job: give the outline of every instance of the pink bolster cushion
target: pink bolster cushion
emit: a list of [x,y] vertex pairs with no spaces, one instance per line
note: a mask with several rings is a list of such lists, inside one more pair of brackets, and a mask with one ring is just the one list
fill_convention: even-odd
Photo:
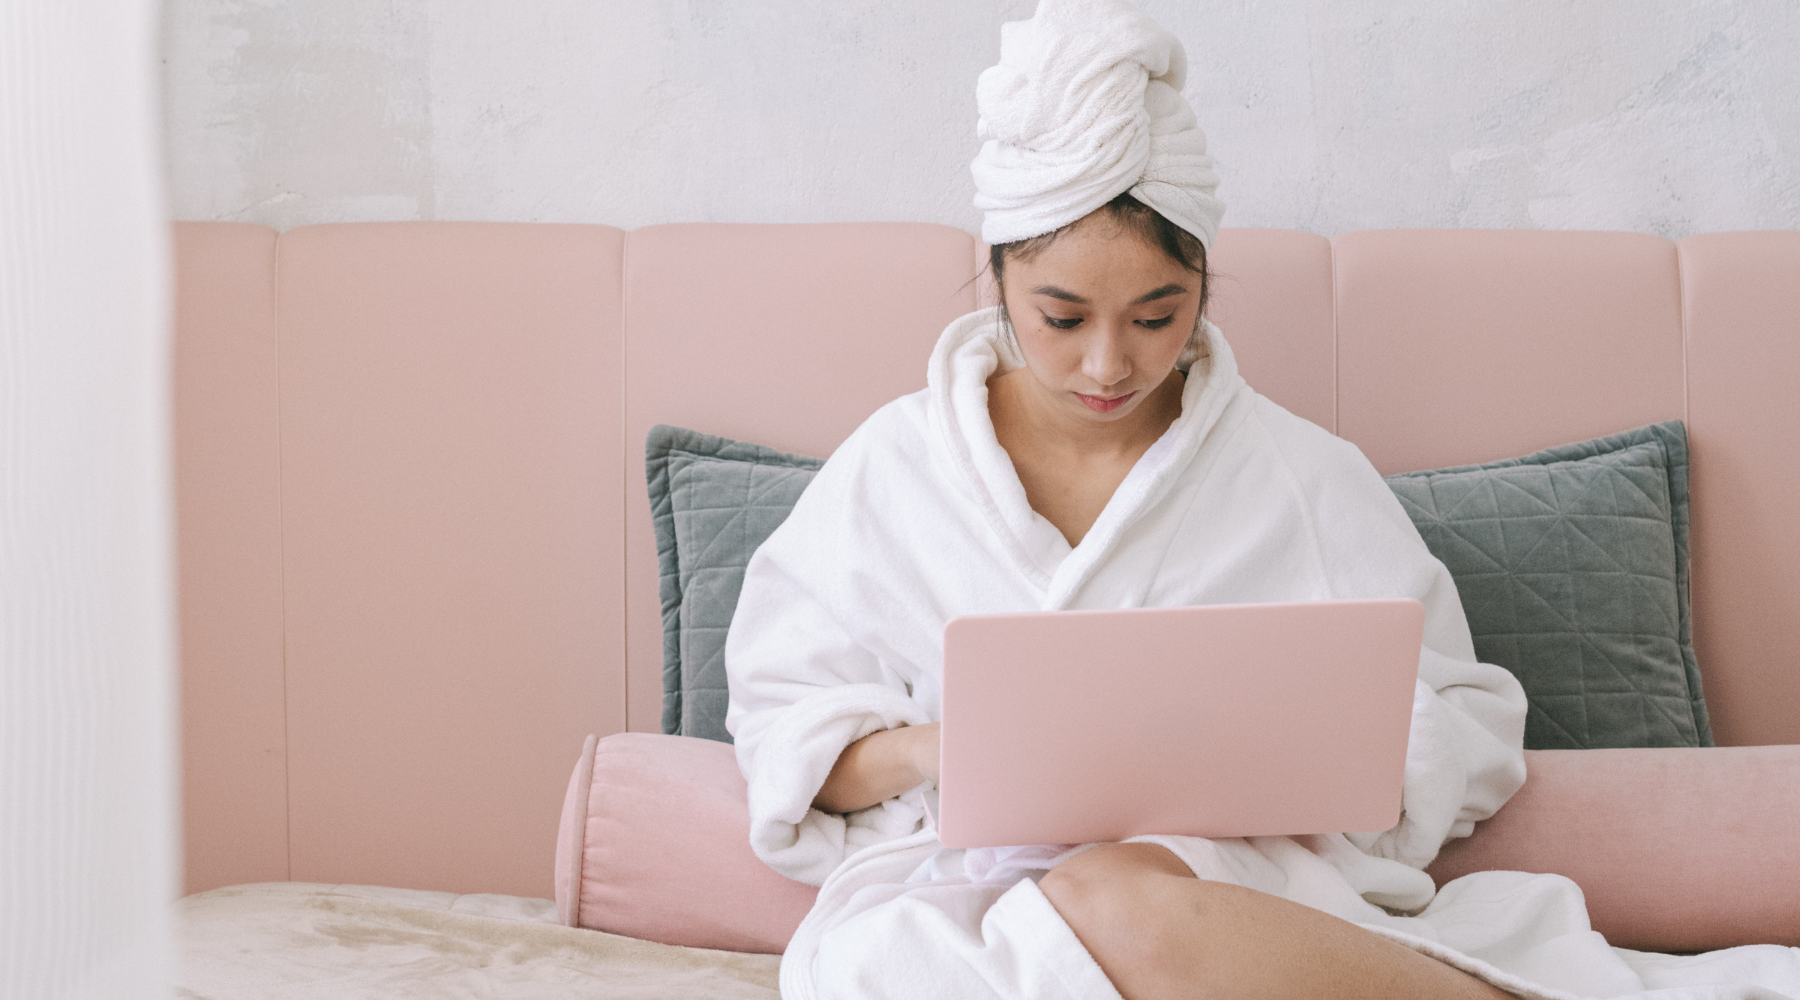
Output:
[[1749,943],[1800,945],[1800,745],[1748,747],[1527,751],[1528,782],[1494,817],[1478,826],[1475,836],[1448,844],[1428,870],[1439,884],[1475,870],[1520,870],[1563,874],[1583,888],[1593,926],[1615,946],[1654,951],[1702,951]]
[[775,954],[781,953],[816,896],[817,888],[780,876],[756,858],[749,844],[746,788],[731,745],[711,740],[643,733],[621,733],[599,740],[589,736],[566,795],[557,848],[556,888],[559,913],[563,923],[676,945]]
[[[1527,751],[1529,781],[1496,817],[1479,825],[1473,837],[1450,844],[1429,870],[1439,884],[1475,870],[1522,870],[1565,874],[1583,887],[1595,928],[1616,945],[1644,950],[1693,951],[1760,942],[1800,945],[1800,746],[1742,748]],[[817,894],[814,888],[777,875],[754,856],[749,846],[745,787],[731,747],[714,741],[649,734],[621,734],[586,742],[565,803],[557,856],[557,899],[564,923],[672,944],[769,953],[780,953]]]

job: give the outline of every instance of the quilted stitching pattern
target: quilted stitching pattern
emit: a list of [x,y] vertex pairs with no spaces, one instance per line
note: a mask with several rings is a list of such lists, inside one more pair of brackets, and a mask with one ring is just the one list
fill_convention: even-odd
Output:
[[664,732],[732,742],[724,724],[727,701],[727,682],[723,662],[725,641],[750,556],[786,517],[823,461],[659,424],[648,435],[646,450],[648,480],[659,553],[661,606],[664,626]]
[[1687,588],[1687,452],[1682,425],[1672,422],[1501,462],[1389,477],[1389,483],[1431,550],[1449,568],[1456,581],[1480,660],[1505,666],[1519,677],[1530,700],[1525,746],[1532,749],[1711,745],[1691,640]]
[[[1525,745],[1532,748],[1711,745],[1691,639],[1687,591],[1687,448],[1682,425],[1671,422],[1500,462],[1393,476],[1387,480],[1433,553],[1448,566],[1457,584],[1481,660],[1505,666],[1519,676],[1531,701]],[[822,461],[659,424],[647,440],[647,471],[659,553],[665,653],[663,731],[730,742],[723,723],[727,700],[723,644],[750,556],[785,518]]]

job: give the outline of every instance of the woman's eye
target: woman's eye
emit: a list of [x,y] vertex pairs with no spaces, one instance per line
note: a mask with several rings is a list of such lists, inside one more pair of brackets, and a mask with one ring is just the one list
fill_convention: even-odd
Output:
[[1140,325],[1148,329],[1155,330],[1167,327],[1173,320],[1173,314],[1157,319],[1147,319],[1137,321]]
[[1044,318],[1046,324],[1055,329],[1064,330],[1072,329],[1082,321],[1080,317],[1062,318],[1051,317],[1046,315]]

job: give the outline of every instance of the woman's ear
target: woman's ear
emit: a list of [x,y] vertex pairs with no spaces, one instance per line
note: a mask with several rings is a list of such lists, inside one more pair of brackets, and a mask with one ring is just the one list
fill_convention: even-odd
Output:
[[1000,303],[999,312],[996,318],[998,339],[1001,349],[1002,367],[1025,365],[1025,356],[1003,298]]
[[1204,315],[1197,315],[1195,325],[1176,362],[1176,368],[1187,371],[1194,363],[1210,355],[1209,349],[1204,329]]

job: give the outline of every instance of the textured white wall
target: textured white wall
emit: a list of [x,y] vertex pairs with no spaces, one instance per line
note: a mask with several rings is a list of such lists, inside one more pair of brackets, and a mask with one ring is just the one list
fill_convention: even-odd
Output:
[[[176,217],[257,221],[281,227],[327,221],[433,219],[600,222],[627,227],[674,221],[925,220],[978,229],[967,163],[975,149],[973,82],[997,56],[999,23],[1030,14],[1032,0],[610,0],[168,0],[166,19],[167,140]],[[1228,226],[1285,226],[1323,232],[1406,226],[1593,228],[1681,234],[1742,228],[1800,228],[1800,2],[1790,0],[1141,0],[1148,11],[1185,39],[1192,68],[1188,90],[1220,163]]]

